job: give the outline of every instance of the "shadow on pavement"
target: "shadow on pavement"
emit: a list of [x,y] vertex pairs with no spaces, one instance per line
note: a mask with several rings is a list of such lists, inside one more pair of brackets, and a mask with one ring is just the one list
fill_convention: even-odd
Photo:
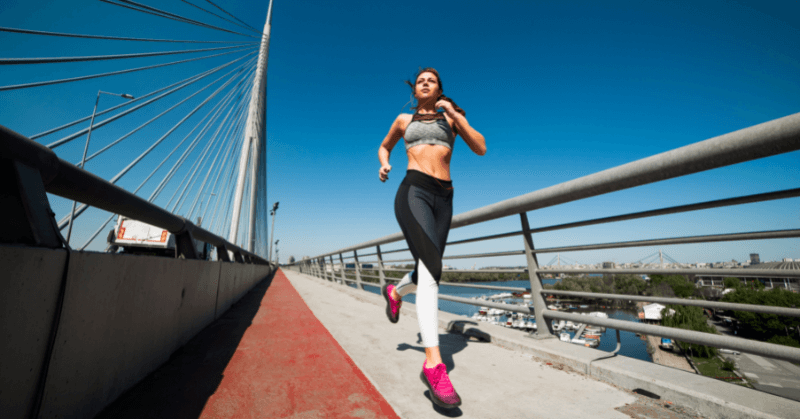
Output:
[[210,324],[182,347],[173,353],[168,361],[118,398],[101,412],[95,418],[198,418],[209,398],[214,394],[222,380],[225,369],[236,351],[241,340],[260,308],[261,301],[272,282],[275,272],[273,272],[245,295],[218,319]]

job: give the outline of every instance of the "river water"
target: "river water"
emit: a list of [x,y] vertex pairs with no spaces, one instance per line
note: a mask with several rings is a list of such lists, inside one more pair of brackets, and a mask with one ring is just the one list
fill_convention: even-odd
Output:
[[[651,362],[653,358],[646,352],[646,343],[634,333],[625,331],[620,331],[621,348],[618,354],[625,356]],[[441,285],[438,293],[464,298],[495,295],[505,291]],[[635,322],[639,322],[637,313],[633,310],[602,308],[595,306],[590,306],[586,308],[569,309],[569,313],[577,313],[597,311],[605,312],[610,318]],[[440,300],[439,305],[440,310],[459,315],[469,318],[479,310],[479,306]],[[608,352],[613,351],[616,347],[616,340],[615,329],[608,329],[601,335],[600,344],[597,349]],[[517,280],[515,281],[502,281],[492,282],[491,285],[510,287],[530,288],[529,280]],[[380,293],[380,288],[366,285],[365,290],[378,294]],[[415,304],[415,298],[414,294],[409,294],[403,299]],[[543,279],[544,284],[554,284],[558,280],[552,279]],[[520,299],[509,299],[505,302],[514,303],[521,303]],[[486,282],[479,282],[478,285],[490,285]],[[501,317],[501,321],[505,321],[505,317]],[[569,332],[572,337],[575,332]],[[518,333],[525,333],[523,330]]]

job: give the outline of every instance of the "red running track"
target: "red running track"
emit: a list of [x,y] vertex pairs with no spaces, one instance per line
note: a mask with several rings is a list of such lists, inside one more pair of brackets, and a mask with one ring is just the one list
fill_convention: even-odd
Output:
[[317,319],[280,269],[275,275],[261,302],[260,307],[224,371],[223,378],[215,392],[207,401],[200,417],[205,418],[284,418],[288,417],[323,418],[357,417],[398,418],[391,407],[322,324]]

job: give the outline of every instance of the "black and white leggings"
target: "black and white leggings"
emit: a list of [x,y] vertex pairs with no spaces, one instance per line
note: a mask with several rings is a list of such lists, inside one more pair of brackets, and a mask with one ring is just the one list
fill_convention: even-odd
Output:
[[402,231],[415,261],[415,269],[404,276],[397,286],[397,293],[403,296],[416,289],[416,308],[423,346],[428,347],[438,346],[438,286],[442,270],[442,259],[451,223],[453,190],[451,181],[444,181],[415,170],[409,170],[398,190],[395,201],[395,214]]

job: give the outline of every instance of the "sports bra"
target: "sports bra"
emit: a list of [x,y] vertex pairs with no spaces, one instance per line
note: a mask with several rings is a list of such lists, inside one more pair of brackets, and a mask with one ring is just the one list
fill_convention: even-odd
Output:
[[[404,136],[406,146],[406,150],[418,145],[425,144],[442,145],[452,150],[456,138],[442,111],[436,114],[432,115],[421,115],[417,113],[414,114],[411,121],[406,128]],[[427,121],[424,119],[433,119]]]

